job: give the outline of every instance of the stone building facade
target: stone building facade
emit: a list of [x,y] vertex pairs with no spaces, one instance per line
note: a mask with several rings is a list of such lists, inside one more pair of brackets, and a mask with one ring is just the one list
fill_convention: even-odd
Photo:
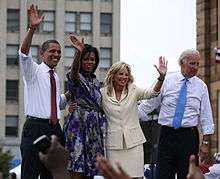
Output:
[[220,38],[219,34],[220,30],[220,0],[197,0],[196,3],[197,7],[196,11],[197,17],[197,49],[200,51],[202,60],[200,66],[199,73],[200,77],[204,80],[207,85],[209,89],[210,98],[212,107],[215,126],[215,133],[211,139],[211,146],[213,152],[220,151],[220,144],[219,140],[220,134],[220,119],[219,121],[220,115],[220,64],[215,63],[215,57],[214,48],[220,46]]
[[69,33],[75,33],[85,38],[85,43],[91,44],[99,49],[100,55],[100,63],[96,74],[99,80],[103,80],[107,71],[111,64],[119,60],[120,56],[120,0],[27,0],[0,0],[0,145],[7,149],[11,150],[12,154],[18,159],[20,158],[20,153],[19,148],[22,128],[25,121],[24,108],[23,82],[18,63],[18,53],[19,45],[22,41],[28,27],[27,8],[33,3],[38,6],[38,8],[45,17],[43,22],[34,36],[32,45],[31,52],[35,60],[38,62],[39,52],[39,48],[43,41],[50,39],[55,39],[59,41],[62,47],[62,55],[61,60],[57,68],[57,70],[62,82],[61,86],[62,91],[65,91],[65,84],[66,79],[65,74],[73,59],[74,50],[68,40]]

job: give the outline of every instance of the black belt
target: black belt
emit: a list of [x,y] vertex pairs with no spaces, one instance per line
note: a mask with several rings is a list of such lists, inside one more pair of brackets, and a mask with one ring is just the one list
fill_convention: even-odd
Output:
[[175,128],[163,125],[162,128],[167,130],[179,132],[182,131],[191,131],[196,129],[197,131],[197,127],[196,126],[188,127],[182,127],[175,129]]
[[50,121],[50,119],[44,118],[40,118],[28,115],[26,117],[29,121],[39,123],[47,123],[47,125]]

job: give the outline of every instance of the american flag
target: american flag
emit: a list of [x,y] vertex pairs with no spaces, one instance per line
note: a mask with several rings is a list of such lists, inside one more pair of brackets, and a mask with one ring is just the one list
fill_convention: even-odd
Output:
[[220,47],[214,49],[215,53],[215,61],[216,63],[220,63]]

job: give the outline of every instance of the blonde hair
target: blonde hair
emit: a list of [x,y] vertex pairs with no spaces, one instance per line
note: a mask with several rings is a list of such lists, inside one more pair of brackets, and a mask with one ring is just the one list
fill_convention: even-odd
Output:
[[127,69],[128,73],[128,82],[126,88],[127,88],[129,84],[133,83],[134,79],[131,73],[131,70],[130,65],[124,62],[117,62],[112,65],[108,71],[105,79],[104,86],[107,87],[107,93],[110,97],[112,95],[113,87],[113,83],[114,75],[119,71],[125,68]]

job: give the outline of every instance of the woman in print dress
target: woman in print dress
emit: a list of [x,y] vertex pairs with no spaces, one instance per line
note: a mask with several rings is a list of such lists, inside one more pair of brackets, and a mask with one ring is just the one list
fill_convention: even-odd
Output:
[[105,135],[106,127],[106,122],[101,105],[102,103],[102,99],[100,91],[100,84],[96,77],[94,73],[98,65],[99,61],[99,56],[98,52],[96,48],[84,43],[80,39],[73,35],[71,35],[70,38],[73,45],[77,51],[74,57],[74,60],[72,64],[70,73],[67,74],[68,82],[68,89],[71,95],[71,99],[72,103],[76,103],[77,105],[76,109],[72,112],[70,112],[65,122],[64,128],[65,136],[66,147],[69,152],[69,156],[67,169],[70,171],[71,178],[74,179],[92,178],[99,173],[95,166],[96,158],[98,154],[104,155],[104,144],[103,139]]

